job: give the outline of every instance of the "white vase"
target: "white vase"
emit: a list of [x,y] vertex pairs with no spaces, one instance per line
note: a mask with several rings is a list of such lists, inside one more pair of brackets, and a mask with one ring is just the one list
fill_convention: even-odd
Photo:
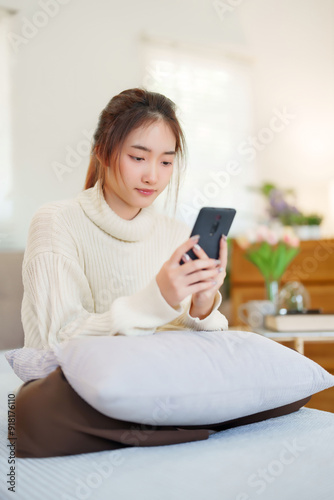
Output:
[[321,239],[321,236],[320,225],[310,225],[309,228],[309,239],[313,240],[317,240]]
[[317,240],[321,238],[320,227],[319,225],[301,225],[299,226],[295,226],[294,228],[297,235],[300,240]]

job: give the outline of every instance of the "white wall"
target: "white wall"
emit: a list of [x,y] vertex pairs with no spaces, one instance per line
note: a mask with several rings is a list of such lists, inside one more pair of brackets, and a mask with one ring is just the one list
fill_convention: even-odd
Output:
[[23,8],[24,0],[0,0],[0,8],[2,8],[15,12],[20,9]]
[[[334,0],[253,0],[244,2],[244,9],[239,10],[241,22],[249,50],[254,53],[256,59],[255,70],[255,82],[256,106],[255,129],[257,133],[269,123],[273,108],[286,109],[295,116],[282,133],[277,133],[272,142],[258,154],[258,166],[262,179],[276,182],[283,187],[295,187],[299,206],[306,211],[315,211],[326,215],[330,210],[329,189],[330,180],[334,183]],[[331,216],[327,215],[323,225],[323,235],[334,235],[334,215],[332,207]]]
[[[281,186],[297,186],[300,203],[304,209],[326,212],[328,181],[334,174],[333,113],[334,109],[334,47],[333,40],[334,0],[246,0],[222,17],[209,0],[171,0],[164,2],[148,0],[121,2],[114,0],[27,0],[20,13],[13,17],[11,30],[13,130],[13,170],[14,186],[11,195],[14,202],[14,217],[6,230],[10,232],[11,247],[24,248],[31,216],[42,203],[72,197],[82,190],[89,157],[81,152],[80,162],[59,182],[53,168],[54,162],[65,163],[67,150],[87,145],[87,138],[97,124],[98,114],[112,96],[124,89],[142,85],[141,76],[139,39],[142,33],[181,41],[233,47],[254,57],[254,81],[255,103],[254,133],[258,134],[271,120],[274,108],[281,110],[285,108],[296,116],[256,157],[261,179],[277,181]],[[59,9],[48,16],[44,26],[31,33],[27,43],[13,43],[13,35],[27,35],[28,23],[43,23],[42,6],[52,3]],[[239,3],[226,0],[225,5]]]

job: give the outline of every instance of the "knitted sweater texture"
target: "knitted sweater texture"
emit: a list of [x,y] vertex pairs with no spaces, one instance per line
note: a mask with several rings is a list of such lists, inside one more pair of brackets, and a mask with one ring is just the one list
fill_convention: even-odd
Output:
[[164,262],[169,259],[177,247],[189,238],[191,230],[185,223],[158,212],[153,204],[141,210],[133,220],[126,220],[118,216],[108,205],[100,191],[99,180],[95,186],[82,192],[74,198],[46,204],[38,209],[31,221],[22,269],[24,292],[21,311],[21,315],[25,338],[25,347],[46,348],[70,338],[89,335],[146,335],[165,330],[226,330],[228,326],[227,318],[218,311],[222,298],[220,292],[216,293],[213,309],[209,316],[201,320],[190,316],[191,294],[176,307],[171,307],[163,297],[156,281],[156,277]]

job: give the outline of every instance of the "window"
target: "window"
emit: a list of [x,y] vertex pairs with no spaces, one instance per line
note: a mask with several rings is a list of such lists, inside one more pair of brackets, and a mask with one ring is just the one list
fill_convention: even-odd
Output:
[[[176,44],[154,41],[142,38],[142,83],[145,88],[164,94],[175,102],[179,110],[178,117],[185,133],[188,149],[188,158],[186,174],[182,182],[176,216],[192,226],[199,210],[203,206],[215,206],[234,207],[239,211],[230,234],[242,231],[247,227],[254,216],[254,194],[247,188],[256,183],[254,164],[245,160],[237,150],[250,134],[252,117],[251,64],[249,60],[227,55],[221,51],[202,48],[191,48]],[[161,210],[163,200],[157,199],[157,205]],[[173,206],[169,206],[166,210],[171,216]]]

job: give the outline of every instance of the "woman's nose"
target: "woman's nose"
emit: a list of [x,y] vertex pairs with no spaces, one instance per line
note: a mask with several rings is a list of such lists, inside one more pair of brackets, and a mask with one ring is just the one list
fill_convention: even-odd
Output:
[[149,182],[153,184],[157,181],[158,173],[157,167],[154,162],[149,163],[151,164],[146,165],[146,167],[143,173],[143,180],[147,182]]

